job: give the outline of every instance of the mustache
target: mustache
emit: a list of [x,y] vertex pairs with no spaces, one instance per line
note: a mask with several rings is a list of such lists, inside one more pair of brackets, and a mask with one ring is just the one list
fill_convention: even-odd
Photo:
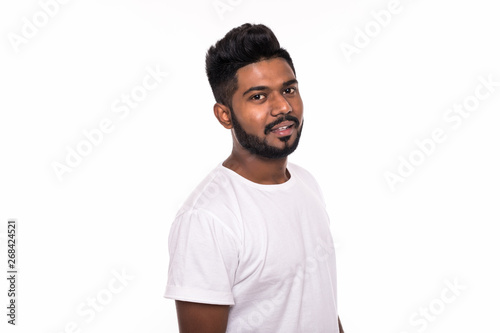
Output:
[[298,128],[299,126],[299,119],[291,115],[287,115],[278,119],[272,123],[267,125],[265,129],[265,134],[268,134],[274,126],[275,126],[281,123],[286,120],[291,121],[292,121],[295,123],[295,127]]

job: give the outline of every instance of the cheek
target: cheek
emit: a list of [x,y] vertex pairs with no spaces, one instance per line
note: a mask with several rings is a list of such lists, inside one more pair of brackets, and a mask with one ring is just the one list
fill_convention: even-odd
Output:
[[265,122],[269,120],[268,116],[269,117],[268,113],[262,112],[260,113],[254,113],[253,116],[253,120],[256,126],[264,126],[268,123]]
[[252,108],[253,109],[249,109],[245,110],[245,114],[243,115],[245,124],[249,129],[254,129],[258,131],[260,130],[267,125],[267,121],[269,121],[268,116],[269,118],[267,111],[262,109]]
[[301,97],[294,99],[291,104],[294,112],[300,114],[298,113],[302,114],[303,108],[303,103]]

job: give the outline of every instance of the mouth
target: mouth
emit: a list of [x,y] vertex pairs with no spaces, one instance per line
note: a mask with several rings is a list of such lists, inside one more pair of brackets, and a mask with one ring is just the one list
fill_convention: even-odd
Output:
[[295,124],[293,123],[289,125],[280,126],[271,131],[271,133],[273,133],[278,136],[287,136],[292,134],[293,132],[294,126]]

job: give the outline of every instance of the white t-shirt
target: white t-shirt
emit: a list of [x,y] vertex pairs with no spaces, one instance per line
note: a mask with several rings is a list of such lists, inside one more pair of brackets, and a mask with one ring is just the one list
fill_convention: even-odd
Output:
[[164,296],[173,299],[201,303],[230,305],[227,332],[318,333],[338,333],[337,311],[336,266],[334,246],[329,227],[329,219],[320,187],[312,175],[300,166],[287,162],[290,179],[282,184],[258,184],[223,166],[221,161],[196,188],[180,209],[171,227],[169,238],[170,259],[167,286]]

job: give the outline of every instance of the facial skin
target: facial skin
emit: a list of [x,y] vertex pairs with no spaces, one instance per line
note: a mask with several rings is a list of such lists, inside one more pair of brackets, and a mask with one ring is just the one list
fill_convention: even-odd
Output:
[[[287,156],[297,148],[303,125],[303,105],[298,88],[298,84],[292,69],[284,59],[280,58],[265,60],[242,67],[237,72],[238,88],[232,98],[232,108],[218,103],[214,107],[214,113],[224,127],[232,130],[233,142],[233,151],[223,165],[249,179],[262,184],[272,184],[285,182],[291,177],[286,169]],[[284,121],[290,121],[294,123],[290,135],[281,137],[269,130]]]
[[[282,158],[287,156],[293,152],[297,147],[299,142],[302,126],[300,128],[297,132],[297,138],[290,145],[288,142],[293,135],[278,137],[279,140],[285,142],[284,148],[269,145],[267,138],[260,138],[259,136],[251,134],[245,131],[239,122],[231,107],[230,108],[233,124],[234,133],[240,145],[251,153],[263,157],[273,159]],[[274,126],[279,124],[286,120],[293,121],[295,124],[295,128],[299,128],[299,120],[294,116],[290,115],[286,115],[280,118],[271,124],[267,126],[266,133],[270,133],[270,129]]]

